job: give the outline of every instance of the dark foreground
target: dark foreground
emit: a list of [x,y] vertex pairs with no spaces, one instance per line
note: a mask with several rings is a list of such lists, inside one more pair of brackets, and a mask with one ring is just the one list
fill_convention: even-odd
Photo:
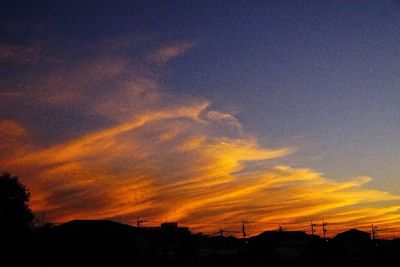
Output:
[[160,227],[144,228],[138,228],[109,221],[74,221],[55,227],[45,227],[31,232],[24,236],[3,238],[1,242],[0,266],[205,266],[209,267],[214,266],[400,266],[400,240],[371,240],[368,233],[356,230],[351,230],[343,233],[332,239],[325,240],[315,235],[309,235],[303,232],[273,231],[268,231],[245,240],[231,237],[215,236],[211,237],[198,234],[191,234],[187,228],[182,228],[173,223],[164,224]]

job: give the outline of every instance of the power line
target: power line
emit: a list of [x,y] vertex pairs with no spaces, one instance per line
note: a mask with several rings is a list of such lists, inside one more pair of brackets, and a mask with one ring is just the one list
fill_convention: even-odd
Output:
[[[262,229],[262,225],[266,226],[264,229],[278,229],[282,231],[283,229],[291,231],[296,230],[306,229],[308,225],[311,229],[311,233],[313,236],[316,232],[316,226],[322,226],[322,232],[323,238],[327,239],[327,227],[328,223],[322,221],[322,224],[317,224],[312,221],[308,224],[303,222],[292,222],[250,221],[245,221],[243,220],[240,222],[241,226],[241,231],[231,231],[225,230],[220,225],[227,225],[231,226],[238,225],[238,221],[213,222],[207,223],[199,222],[201,223],[189,223],[194,227],[191,229],[200,229],[208,228],[219,225],[220,229],[217,233],[221,235],[228,232],[235,233],[241,232],[244,239],[250,236],[249,232],[253,233],[259,231],[256,229]],[[369,231],[366,229],[370,229],[372,239],[376,239],[380,236],[387,236],[394,233],[400,233],[400,227],[398,230],[396,222],[382,222],[383,228],[379,228],[379,236],[376,224],[369,225],[365,222],[360,224],[348,222],[334,222],[329,224],[334,232],[344,227],[356,227],[365,231]],[[152,220],[142,220],[138,215],[135,219],[122,219],[116,221],[125,222],[131,224],[135,224],[138,228],[143,227],[143,222],[149,223],[150,225],[162,223],[162,221]],[[249,223],[258,225],[254,230],[248,230],[246,224],[250,224]],[[275,226],[277,228],[271,227],[273,228],[267,226]]]

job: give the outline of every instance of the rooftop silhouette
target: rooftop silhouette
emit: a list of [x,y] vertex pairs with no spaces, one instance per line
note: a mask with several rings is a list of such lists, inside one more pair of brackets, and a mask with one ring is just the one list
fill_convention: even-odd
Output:
[[295,261],[297,266],[328,264],[332,266],[349,266],[354,263],[372,266],[378,262],[383,262],[399,263],[400,242],[398,239],[390,240],[371,239],[370,233],[353,229],[338,234],[333,238],[326,239],[300,231],[287,231],[281,230],[267,231],[245,239],[231,236],[194,234],[186,227],[180,227],[177,222],[162,223],[159,227],[137,227],[108,220],[74,220],[55,226],[33,229],[31,234],[26,237],[26,242],[2,249],[8,253],[1,255],[1,260],[10,266],[20,266],[33,263],[43,266],[53,266],[54,262],[59,266],[85,266],[91,264],[106,266],[127,266],[131,264],[157,264],[169,266],[262,266],[266,265],[275,266],[291,266]]

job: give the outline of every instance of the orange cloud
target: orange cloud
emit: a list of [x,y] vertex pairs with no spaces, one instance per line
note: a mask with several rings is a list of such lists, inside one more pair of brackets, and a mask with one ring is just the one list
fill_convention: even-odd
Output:
[[[399,196],[362,187],[372,178],[362,177],[343,182],[333,181],[310,169],[295,169],[284,165],[267,169],[246,171],[246,162],[262,161],[287,155],[293,150],[286,148],[273,150],[260,147],[254,139],[245,136],[234,138],[207,134],[212,120],[205,119],[208,107],[206,102],[166,111],[161,111],[144,114],[126,122],[51,147],[29,151],[24,156],[3,158],[2,165],[16,172],[24,169],[24,177],[32,192],[32,207],[37,212],[45,212],[53,221],[64,221],[76,218],[111,218],[125,220],[140,215],[152,221],[177,220],[194,226],[203,231],[212,231],[217,224],[223,222],[238,222],[243,218],[254,223],[251,230],[255,233],[271,226],[272,222],[298,223],[304,227],[309,220],[328,220],[333,223],[330,230],[337,231],[341,229],[333,224],[341,222],[350,223],[365,227],[372,221],[390,225],[399,219]],[[381,205],[368,208],[368,203]],[[170,133],[169,138],[159,138]],[[387,206],[386,201],[396,201]],[[367,207],[357,207],[362,204]]]
[[26,134],[26,129],[16,122],[15,121],[7,120],[0,120],[0,136],[1,134],[4,138],[7,137],[11,138],[18,137],[22,136]]
[[15,121],[9,120],[0,120],[0,159],[6,157],[11,157],[12,155],[17,156],[25,153],[28,146],[26,141],[27,137],[27,131],[22,125]]

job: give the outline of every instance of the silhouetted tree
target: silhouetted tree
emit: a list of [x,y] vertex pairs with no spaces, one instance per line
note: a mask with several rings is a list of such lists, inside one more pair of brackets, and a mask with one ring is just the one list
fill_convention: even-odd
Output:
[[17,176],[13,176],[9,173],[5,172],[0,175],[0,232],[3,236],[6,235],[11,236],[18,235],[22,235],[31,228],[33,219],[34,217],[30,208],[29,207],[29,202],[30,194],[28,190],[19,180]]

